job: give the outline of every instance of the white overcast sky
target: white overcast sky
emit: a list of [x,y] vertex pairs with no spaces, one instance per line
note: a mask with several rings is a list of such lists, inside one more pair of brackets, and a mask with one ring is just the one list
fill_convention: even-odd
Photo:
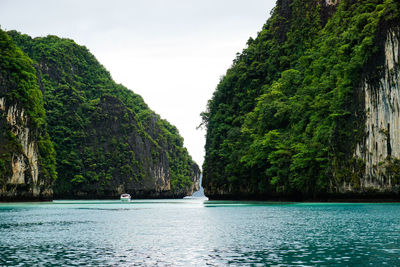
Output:
[[220,78],[231,65],[236,53],[242,51],[249,37],[255,37],[269,17],[272,9],[275,5],[275,0],[112,0],[0,0],[0,25],[3,30],[16,30],[36,37],[50,34],[72,39],[81,45],[85,45],[109,71],[116,82],[124,85],[142,96],[151,109],[178,128],[193,159],[201,166],[204,156],[205,130],[195,130],[201,122],[200,113],[206,109],[207,102],[211,97]]

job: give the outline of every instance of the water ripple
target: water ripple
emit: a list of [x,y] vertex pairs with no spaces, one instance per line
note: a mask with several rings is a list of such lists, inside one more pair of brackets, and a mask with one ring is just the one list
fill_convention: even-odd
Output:
[[202,266],[341,266],[345,265],[368,266],[400,266],[400,204],[314,204],[227,202],[215,202],[197,203],[182,201],[158,201],[139,201],[126,205],[116,202],[70,202],[52,204],[0,205],[0,266]]

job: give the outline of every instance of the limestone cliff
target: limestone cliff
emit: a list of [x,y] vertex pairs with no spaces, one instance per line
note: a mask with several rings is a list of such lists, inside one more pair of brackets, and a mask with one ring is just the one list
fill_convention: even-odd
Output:
[[400,44],[400,25],[392,25],[386,29],[379,35],[380,41],[380,53],[375,60],[377,66],[366,75],[362,82],[361,91],[361,102],[364,106],[365,122],[365,133],[361,142],[357,144],[355,155],[364,161],[365,169],[365,173],[360,185],[363,190],[368,190],[398,192],[399,188],[399,177],[394,168],[399,164],[400,154]]
[[[148,120],[148,133],[140,131],[140,122],[133,112],[128,109],[118,98],[111,96],[104,96],[96,106],[95,110],[88,113],[91,123],[86,130],[88,134],[84,140],[85,148],[82,147],[83,168],[80,173],[91,172],[97,170],[91,166],[98,164],[102,164],[101,160],[94,160],[89,155],[94,155],[98,158],[104,157],[112,159],[115,153],[129,154],[130,161],[119,168],[114,163],[115,170],[105,189],[101,182],[81,183],[75,186],[72,194],[60,192],[58,197],[80,197],[89,198],[116,197],[125,192],[129,192],[136,198],[143,198],[182,197],[199,189],[200,171],[196,164],[192,163],[192,171],[189,176],[193,179],[191,185],[177,189],[171,187],[171,176],[170,159],[167,152],[176,149],[165,141],[157,140],[160,135],[161,129],[158,124],[159,119],[155,114],[151,114]],[[127,173],[124,169],[131,168],[131,172]],[[111,136],[112,140],[106,141]]]
[[231,67],[221,79],[203,115],[203,122],[207,129],[204,169],[204,186],[207,195],[212,198],[262,198],[321,199],[340,197],[370,198],[379,197],[398,198],[400,178],[399,77],[399,29],[400,1],[366,0],[361,1],[349,0],[279,0],[270,17],[256,38],[250,38],[245,49],[236,57]]
[[[137,198],[184,197],[199,189],[200,170],[183,146],[183,139],[176,128],[149,109],[140,96],[113,81],[110,75],[85,48],[77,45],[73,41],[52,36],[34,39],[14,31],[9,32],[13,40],[5,32],[0,30],[0,200],[40,200],[56,198],[117,198],[123,192],[131,193]],[[15,43],[25,51],[32,59],[22,52]]]
[[74,41],[53,36],[34,38],[12,31],[9,34],[17,44],[35,61],[37,80],[42,90],[50,137],[55,144],[58,178],[54,186],[54,194],[56,198],[116,198],[123,192],[131,193],[135,198],[172,197],[182,197],[191,194],[198,189],[200,171],[183,145],[183,139],[175,127],[148,108],[142,98],[125,87],[114,82],[108,72],[85,47],[77,45]]
[[11,172],[3,178],[4,184],[3,188],[0,189],[0,199],[36,199],[51,198],[53,193],[52,188],[43,179],[39,179],[39,164],[37,138],[36,139],[37,132],[31,132],[29,127],[25,126],[30,124],[29,119],[25,113],[24,108],[19,108],[17,104],[8,106],[5,97],[0,98],[0,117],[2,120],[2,131],[8,129],[11,133],[12,139],[20,149],[17,151],[10,152]]
[[[54,162],[49,158],[49,154],[42,157],[39,150],[39,142],[49,144],[48,148],[51,154],[52,148],[46,135],[45,123],[43,123],[44,115],[40,92],[38,87],[32,62],[13,44],[8,36],[0,30],[0,128],[0,200],[40,200],[52,198],[53,193],[52,186],[55,174],[50,174],[52,167],[54,171]],[[51,166],[44,166],[46,159]]]

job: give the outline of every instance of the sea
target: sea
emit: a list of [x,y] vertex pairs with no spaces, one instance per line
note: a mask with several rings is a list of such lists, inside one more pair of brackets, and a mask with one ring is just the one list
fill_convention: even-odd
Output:
[[400,203],[292,203],[225,201],[209,201],[202,199],[180,199],[178,200],[134,200],[125,203],[118,200],[102,201],[84,201],[68,200],[38,203],[0,203],[0,266],[400,266]]

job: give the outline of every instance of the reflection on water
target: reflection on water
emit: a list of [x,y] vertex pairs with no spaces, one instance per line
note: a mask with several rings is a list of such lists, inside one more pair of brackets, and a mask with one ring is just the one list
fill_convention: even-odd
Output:
[[57,201],[53,203],[21,203],[0,204],[0,266],[13,266],[17,265],[70,266],[82,265],[97,266],[130,266],[134,265],[157,266],[202,266],[211,265],[254,266],[277,265],[288,266],[342,265],[373,266],[382,265],[395,266],[400,264],[400,204],[309,204],[287,203],[237,202],[181,200],[136,200],[128,203],[123,203],[116,201]]

